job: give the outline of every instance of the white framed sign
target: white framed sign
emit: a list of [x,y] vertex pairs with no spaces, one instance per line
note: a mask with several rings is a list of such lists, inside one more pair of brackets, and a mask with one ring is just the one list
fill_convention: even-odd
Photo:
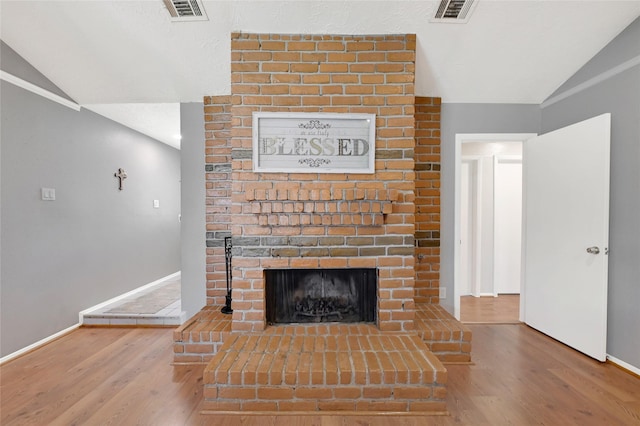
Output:
[[253,112],[253,171],[258,172],[321,173],[375,173],[375,114],[292,113],[264,112]]

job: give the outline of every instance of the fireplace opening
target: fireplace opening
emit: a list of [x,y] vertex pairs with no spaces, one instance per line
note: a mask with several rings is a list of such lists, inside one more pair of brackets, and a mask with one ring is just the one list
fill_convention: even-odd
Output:
[[351,269],[275,269],[265,270],[266,314],[267,324],[295,323],[344,322],[376,322],[377,290],[377,270],[373,268],[353,268]]

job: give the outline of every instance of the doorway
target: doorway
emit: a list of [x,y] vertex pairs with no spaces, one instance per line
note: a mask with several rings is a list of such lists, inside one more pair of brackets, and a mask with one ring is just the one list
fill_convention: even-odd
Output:
[[522,185],[522,143],[536,134],[458,134],[456,138],[455,181],[456,198],[454,231],[456,244],[454,249],[455,285],[454,309],[457,320],[476,322],[519,322],[519,315],[521,279],[520,275],[521,253]]

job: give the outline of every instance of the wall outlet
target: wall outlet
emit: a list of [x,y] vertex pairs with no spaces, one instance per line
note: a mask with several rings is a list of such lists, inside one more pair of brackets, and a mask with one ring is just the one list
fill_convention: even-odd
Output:
[[153,207],[157,209],[158,208],[160,207],[160,201],[158,200],[153,200]]
[[444,287],[439,287],[439,299],[446,299],[446,288]]
[[45,187],[41,188],[41,199],[45,201],[54,201],[56,198],[55,192],[55,188],[43,188]]

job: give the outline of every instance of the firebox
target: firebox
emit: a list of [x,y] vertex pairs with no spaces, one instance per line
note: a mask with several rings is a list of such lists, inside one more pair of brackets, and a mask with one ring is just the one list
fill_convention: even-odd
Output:
[[267,324],[335,322],[376,322],[377,288],[377,268],[351,268],[346,269],[273,269],[265,270],[266,314]]

